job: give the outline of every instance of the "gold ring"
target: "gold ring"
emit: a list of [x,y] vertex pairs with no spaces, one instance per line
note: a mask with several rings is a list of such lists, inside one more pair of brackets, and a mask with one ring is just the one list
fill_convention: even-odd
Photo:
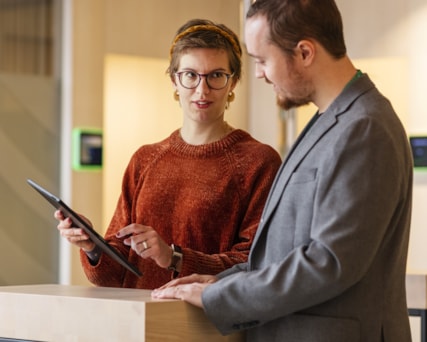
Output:
[[148,246],[146,241],[143,241],[142,244],[145,252],[146,249],[148,249]]

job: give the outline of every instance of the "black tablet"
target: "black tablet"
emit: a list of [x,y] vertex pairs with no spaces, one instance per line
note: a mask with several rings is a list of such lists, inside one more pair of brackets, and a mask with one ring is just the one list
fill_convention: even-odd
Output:
[[124,267],[133,273],[138,276],[142,276],[142,273],[133,265],[128,262],[123,256],[123,255],[107,243],[102,236],[101,236],[89,225],[76,213],[70,208],[59,198],[55,196],[39,185],[30,179],[27,179],[28,184],[31,186],[39,193],[50,203],[57,209],[61,211],[65,217],[69,217],[72,221],[74,226],[81,228],[85,231],[93,242],[104,252]]

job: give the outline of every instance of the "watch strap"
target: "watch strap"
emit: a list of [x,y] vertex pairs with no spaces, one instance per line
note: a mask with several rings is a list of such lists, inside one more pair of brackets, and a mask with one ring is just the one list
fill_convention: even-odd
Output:
[[175,278],[179,273],[178,269],[177,271],[178,264],[182,259],[183,253],[182,255],[182,250],[180,246],[173,244],[171,244],[172,252],[172,256],[171,263],[168,267],[168,271],[169,270],[173,271],[173,277]]
[[168,270],[172,271],[176,271],[178,266],[178,263],[181,261],[182,257],[182,251],[181,247],[173,244],[171,245],[172,249],[172,257],[171,264],[168,266]]

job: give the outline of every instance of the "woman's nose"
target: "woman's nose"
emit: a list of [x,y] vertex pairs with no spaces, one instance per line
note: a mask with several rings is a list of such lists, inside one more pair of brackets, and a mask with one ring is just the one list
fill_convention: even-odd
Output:
[[197,92],[202,93],[208,93],[210,90],[210,88],[207,82],[207,77],[208,76],[204,75],[202,76],[201,77],[200,82],[197,87],[196,90]]

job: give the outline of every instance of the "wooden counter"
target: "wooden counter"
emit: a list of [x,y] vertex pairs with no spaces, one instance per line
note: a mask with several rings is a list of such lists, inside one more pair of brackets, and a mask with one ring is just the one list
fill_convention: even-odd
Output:
[[[0,338],[10,338],[27,340],[71,342],[123,341],[154,342],[183,341],[206,342],[215,341],[240,342],[244,340],[244,334],[236,334],[223,337],[207,319],[203,311],[181,301],[171,300],[152,300],[148,290],[124,289],[58,285],[27,285],[23,286],[0,286]],[[427,274],[407,274],[406,281],[408,307],[413,314],[424,314],[427,309]],[[421,326],[421,341],[426,341],[426,323],[424,317]]]
[[26,285],[24,286],[8,286],[0,287],[0,337],[29,340],[70,342],[123,341],[153,342],[184,341],[204,342],[215,341],[244,341],[243,334],[237,334],[223,337],[207,319],[203,311],[184,302],[175,300],[152,300],[148,290],[126,289],[57,285]]

